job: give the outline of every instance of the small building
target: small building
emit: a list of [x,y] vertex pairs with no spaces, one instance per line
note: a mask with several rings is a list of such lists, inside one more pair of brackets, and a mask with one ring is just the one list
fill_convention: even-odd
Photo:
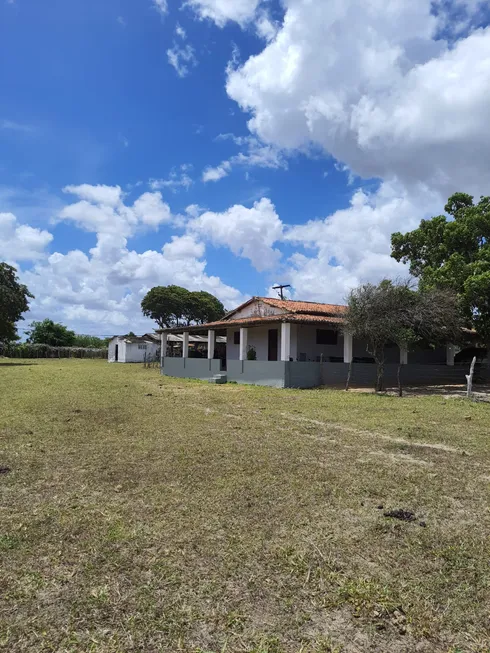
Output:
[[[114,336],[108,345],[108,362],[133,363],[158,360],[160,356],[161,339],[159,334],[146,334],[142,336]],[[189,338],[188,355],[195,358],[207,358],[207,347],[208,341],[207,336],[191,335]],[[172,334],[167,337],[167,348],[166,355],[182,357],[182,350],[184,338],[182,334]],[[215,354],[217,358],[225,358],[226,336],[217,336],[215,346]]]
[[[307,388],[321,386],[340,386],[345,384],[350,367],[352,385],[375,386],[376,367],[364,341],[353,338],[344,328],[346,306],[260,297],[254,297],[226,315],[222,320],[207,324],[161,330],[161,370],[163,375],[203,379],[221,378],[230,381],[279,387]],[[422,346],[413,351],[400,350],[395,344],[387,347],[385,353],[385,379],[387,384],[396,384],[398,364],[403,363],[403,383],[410,384],[464,383],[465,371],[454,364],[457,348],[452,345],[436,349]],[[207,340],[207,359],[190,357],[189,343],[192,336],[205,336]],[[181,357],[167,356],[168,339],[178,334],[182,339]],[[216,338],[226,336],[226,352],[224,356],[216,357]]]
[[160,351],[160,337],[156,334],[147,334],[142,336],[114,336],[109,343],[108,350],[108,362],[131,363],[138,363],[147,360],[154,360],[159,357]]

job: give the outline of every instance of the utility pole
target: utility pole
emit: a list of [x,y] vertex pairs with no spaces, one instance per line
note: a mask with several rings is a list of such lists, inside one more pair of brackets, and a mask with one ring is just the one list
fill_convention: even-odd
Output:
[[288,284],[289,285],[278,285],[273,287],[274,290],[278,290],[279,291],[279,295],[281,300],[284,300],[284,295],[283,291],[285,288],[289,288],[292,286]]

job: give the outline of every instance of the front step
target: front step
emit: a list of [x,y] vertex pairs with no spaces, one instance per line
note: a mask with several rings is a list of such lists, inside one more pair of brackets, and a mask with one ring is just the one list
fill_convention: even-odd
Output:
[[213,377],[208,380],[209,383],[220,384],[226,384],[227,382],[227,374],[215,374]]

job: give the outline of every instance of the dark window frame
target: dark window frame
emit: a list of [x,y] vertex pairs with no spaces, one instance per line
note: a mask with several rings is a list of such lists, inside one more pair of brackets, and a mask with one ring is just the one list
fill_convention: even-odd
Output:
[[234,341],[234,345],[240,345],[240,331],[235,331],[234,334],[233,339],[234,337],[233,343]]
[[338,345],[338,331],[333,329],[322,329],[316,328],[316,345]]

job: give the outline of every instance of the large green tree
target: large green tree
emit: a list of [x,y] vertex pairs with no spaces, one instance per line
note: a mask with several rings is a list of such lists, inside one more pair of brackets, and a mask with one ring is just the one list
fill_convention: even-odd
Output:
[[189,307],[188,314],[189,322],[194,322],[198,324],[202,324],[219,320],[224,316],[225,312],[223,304],[213,295],[204,291],[197,291],[195,292],[190,292],[187,302]]
[[7,343],[18,339],[16,327],[16,322],[23,319],[22,314],[29,309],[29,299],[34,298],[25,285],[21,284],[17,276],[17,270],[13,267],[5,263],[0,263],[0,343]]
[[472,196],[464,193],[456,193],[450,197],[444,211],[450,216],[442,215],[426,220],[422,220],[418,228],[405,234],[398,233],[392,234],[392,257],[410,265],[410,273],[419,279],[421,288],[443,287],[453,289],[459,296],[461,305],[469,325],[475,328],[488,345],[490,341],[490,197],[481,197],[479,202],[475,203]]
[[215,297],[209,293],[203,291],[191,292],[184,288],[174,285],[153,287],[144,297],[141,304],[143,314],[155,320],[161,328],[168,328],[174,326],[186,326],[192,324],[199,324],[220,319],[225,313],[222,303]]
[[75,332],[69,330],[66,326],[49,319],[41,321],[33,321],[30,326],[31,328],[29,335],[28,342],[34,344],[43,344],[53,346],[64,347],[74,346],[76,341],[76,336]]

